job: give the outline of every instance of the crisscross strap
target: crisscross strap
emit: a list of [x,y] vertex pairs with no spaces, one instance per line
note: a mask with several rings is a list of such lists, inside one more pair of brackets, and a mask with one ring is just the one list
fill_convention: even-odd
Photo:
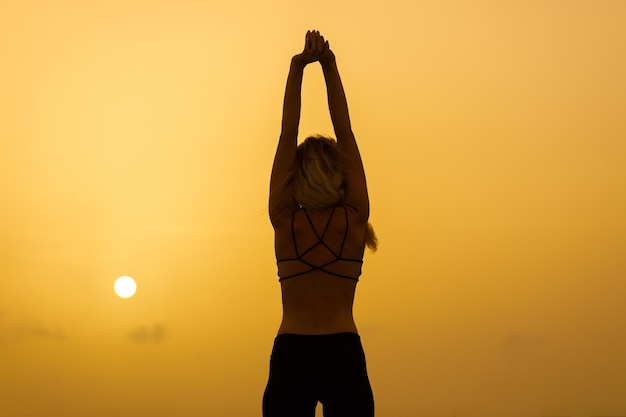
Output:
[[[292,216],[291,231],[296,257],[277,260],[277,264],[284,262],[299,262],[305,267],[302,271],[289,275],[280,277],[279,282],[288,279],[307,274],[313,271],[320,271],[338,277],[358,281],[361,271],[360,267],[356,276],[342,274],[329,270],[328,267],[338,262],[349,262],[362,264],[362,259],[343,258],[342,254],[348,234],[349,225],[348,210],[344,207],[346,227],[341,245],[338,253],[333,250],[324,240],[326,234],[328,230],[338,206],[335,206],[331,212],[321,235],[318,233],[308,212],[303,208],[305,214],[309,224],[318,241],[300,253],[298,246],[294,228],[295,216],[295,211]],[[329,261],[319,265],[314,264],[304,259],[305,255],[321,245],[335,258]]]

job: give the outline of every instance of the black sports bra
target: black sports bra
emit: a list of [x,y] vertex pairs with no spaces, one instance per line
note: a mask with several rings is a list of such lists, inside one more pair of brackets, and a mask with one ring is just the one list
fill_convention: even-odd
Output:
[[[341,274],[328,269],[328,267],[339,262],[349,262],[362,264],[362,259],[343,258],[342,253],[348,234],[349,222],[347,208],[341,207],[345,213],[345,219],[346,225],[342,243],[338,253],[335,252],[324,240],[324,238],[338,206],[335,206],[331,212],[322,234],[319,235],[306,209],[302,208],[305,214],[313,232],[317,238],[316,242],[304,251],[299,250],[294,229],[294,221],[296,213],[295,211],[292,216],[291,228],[292,236],[296,257],[276,260],[279,267],[278,275],[280,276],[279,282],[288,279],[300,276],[316,270],[338,277],[358,281],[361,271],[361,266],[355,276]],[[305,259],[306,255],[318,247],[320,247],[332,254],[333,259],[320,265],[313,264]],[[285,262],[299,262],[304,268],[300,271],[283,277],[280,272],[280,264]]]

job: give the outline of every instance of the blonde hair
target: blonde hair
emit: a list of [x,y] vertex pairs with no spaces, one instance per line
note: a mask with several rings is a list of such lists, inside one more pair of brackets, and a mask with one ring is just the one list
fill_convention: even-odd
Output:
[[[292,177],[292,187],[294,199],[300,206],[314,210],[323,209],[338,204],[343,201],[345,194],[345,185],[342,155],[334,139],[319,135],[307,137],[297,148],[296,159]],[[377,250],[378,241],[371,224],[368,222],[366,232],[366,245],[373,251]]]

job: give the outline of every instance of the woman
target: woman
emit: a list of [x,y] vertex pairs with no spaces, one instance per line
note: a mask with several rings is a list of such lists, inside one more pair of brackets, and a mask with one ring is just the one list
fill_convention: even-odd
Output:
[[[333,52],[318,31],[308,31],[304,51],[292,58],[284,100],[282,128],[273,166],[270,183],[269,213],[275,232],[275,249],[282,292],[283,318],[272,350],[269,379],[263,398],[263,417],[314,417],[317,401],[322,403],[325,417],[374,417],[373,396],[367,374],[364,354],[352,313],[355,289],[360,274],[365,246],[376,249],[376,238],[368,222],[369,204],[365,175],[359,151],[351,128],[346,99]],[[337,140],[321,137],[310,137],[297,147],[297,137],[301,106],[301,89],[304,67],[316,61],[320,62],[326,82],[330,113]]]

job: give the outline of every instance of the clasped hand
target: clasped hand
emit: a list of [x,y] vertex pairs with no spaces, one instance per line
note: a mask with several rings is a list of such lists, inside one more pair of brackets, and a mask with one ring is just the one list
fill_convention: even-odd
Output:
[[324,40],[324,37],[320,35],[319,31],[307,31],[304,50],[303,52],[293,57],[293,61],[303,67],[312,62],[318,61],[322,64],[333,61],[335,57],[329,46],[329,42]]

